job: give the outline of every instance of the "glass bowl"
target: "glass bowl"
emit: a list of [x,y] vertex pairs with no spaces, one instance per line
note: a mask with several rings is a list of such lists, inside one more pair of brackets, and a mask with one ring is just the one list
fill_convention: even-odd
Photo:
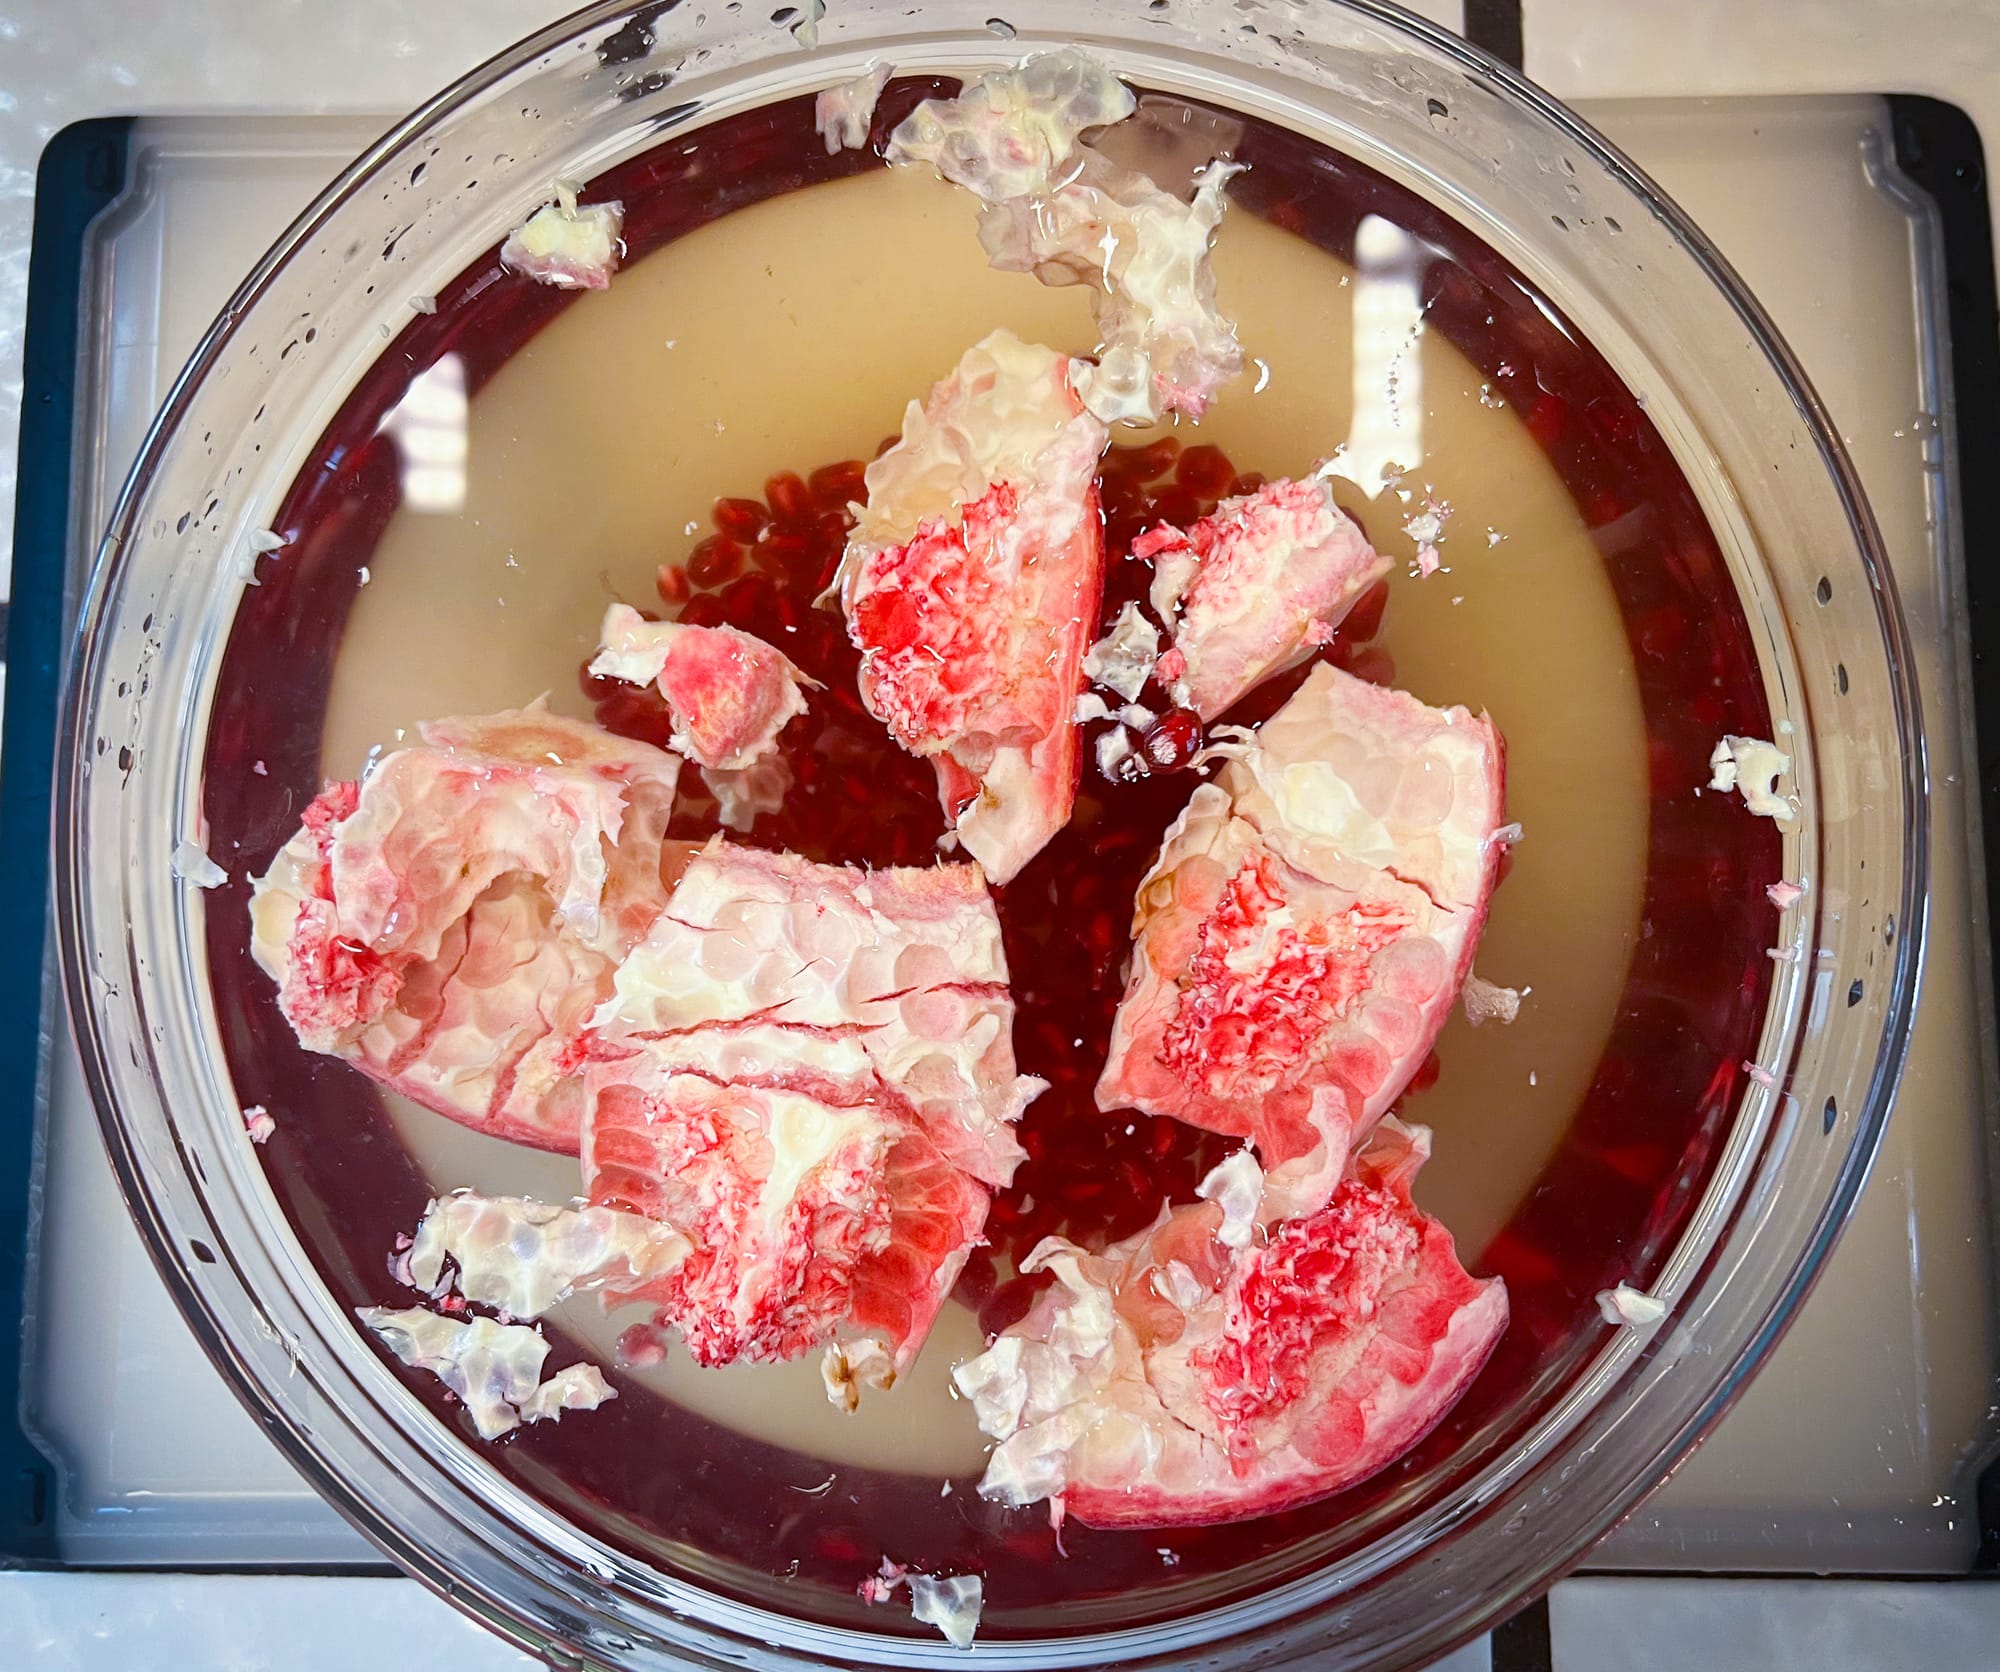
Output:
[[[725,1504],[704,1469],[744,1470],[731,1548],[705,1544],[687,1510],[640,1517],[564,1447],[479,1449],[352,1322],[387,1254],[365,1211],[331,1207],[299,1167],[245,1137],[244,1105],[271,1100],[358,1192],[421,1198],[422,1183],[352,1074],[299,1056],[242,958],[243,890],[317,785],[342,639],[416,455],[450,476],[451,446],[427,455],[406,428],[423,416],[444,435],[570,301],[499,276],[491,252],[558,175],[624,193],[635,259],[783,190],[873,166],[810,146],[811,94],[884,59],[898,68],[883,107],[1046,46],[1083,44],[1136,85],[1244,125],[1243,212],[1312,237],[1314,190],[1393,206],[1404,231],[1485,253],[1422,283],[1431,326],[1501,377],[1529,344],[1546,373],[1520,395],[1529,429],[1574,495],[1618,598],[1647,720],[1647,895],[1609,1035],[1558,1145],[1479,1259],[1510,1277],[1516,1320],[1493,1366],[1431,1440],[1366,1487],[1143,1572],[1087,1555],[1059,1604],[1013,1607],[995,1578],[977,1655],[1004,1665],[1417,1665],[1487,1628],[1580,1559],[1723,1414],[1805,1297],[1865,1179],[1903,1063],[1925,917],[1925,769],[1914,681],[1886,561],[1849,463],[1798,367],[1723,260],[1639,172],[1577,118],[1464,43],[1386,5],[1238,0],[1102,4],[900,8],[852,0],[829,14],[607,5],[581,12],[493,61],[391,131],[300,218],[246,280],[172,391],[111,520],[78,632],[62,744],[56,837],[65,986],[115,1170],[178,1305],[237,1393],[312,1483],[416,1577],[555,1665],[949,1665],[956,1651],[784,1569],[803,1519],[764,1508],[770,1455],[709,1422],[662,1430],[689,1460],[680,1495]],[[1774,737],[1790,752],[1797,814],[1781,831],[1695,794],[1723,730]],[[1597,1318],[1593,1294],[1624,1276],[1668,1303],[1661,1328],[1619,1329]],[[205,842],[233,879],[209,894],[175,880],[175,848]],[[1810,883],[1783,947],[1762,894],[1780,876]],[[1637,458],[1671,488],[1634,497],[1596,467]],[[408,653],[454,631],[435,609],[408,622]],[[287,554],[259,561],[262,529],[298,531]],[[1354,255],[1354,214],[1322,241]],[[540,492],[579,497],[589,483],[555,476]]]

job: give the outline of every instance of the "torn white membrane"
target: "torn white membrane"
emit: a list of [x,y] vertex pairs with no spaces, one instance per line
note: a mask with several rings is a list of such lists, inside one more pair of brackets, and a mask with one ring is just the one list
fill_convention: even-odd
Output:
[[451,1319],[419,1307],[401,1310],[367,1306],[355,1314],[403,1364],[435,1373],[462,1401],[481,1439],[492,1440],[527,1422],[556,1419],[567,1409],[592,1409],[617,1395],[594,1365],[575,1365],[542,1382],[541,1368],[550,1347],[538,1330],[525,1325],[499,1323],[489,1318]]

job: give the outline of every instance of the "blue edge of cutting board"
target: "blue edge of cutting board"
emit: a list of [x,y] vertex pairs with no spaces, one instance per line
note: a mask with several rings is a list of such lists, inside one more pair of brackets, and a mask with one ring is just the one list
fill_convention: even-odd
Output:
[[59,999],[51,1010],[43,962],[49,924],[52,785],[60,680],[64,659],[64,596],[73,482],[73,429],[81,315],[81,283],[87,228],[124,188],[132,119],[104,118],[71,125],[49,141],[38,170],[28,288],[12,589],[7,615],[4,730],[0,732],[0,877],[0,1159],[0,1469],[0,1564],[43,1565],[55,1562],[55,1466],[27,1434],[22,1416],[25,1286],[32,1200],[38,1195],[37,1115],[45,1075],[44,1030],[63,1027]]

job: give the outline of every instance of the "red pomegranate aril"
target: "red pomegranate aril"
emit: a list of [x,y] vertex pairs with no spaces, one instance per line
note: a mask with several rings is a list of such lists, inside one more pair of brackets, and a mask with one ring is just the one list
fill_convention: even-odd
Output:
[[593,675],[590,671],[594,656],[585,659],[579,666],[579,682],[583,695],[593,703],[605,701],[630,688],[622,682],[611,678]]
[[1032,1275],[1013,1278],[997,1286],[979,1310],[979,1325],[986,1336],[994,1336],[1026,1316],[1036,1296],[1054,1281],[1050,1273],[1037,1273]]
[[697,586],[713,588],[733,579],[743,570],[744,548],[726,535],[714,534],[699,542],[689,556],[686,567],[688,578]]
[[1146,521],[1147,528],[1164,523],[1182,529],[1189,528],[1213,505],[1185,487],[1176,486],[1163,490],[1154,497],[1152,511]]
[[786,471],[773,475],[764,484],[764,497],[776,522],[782,526],[797,528],[810,525],[816,513],[811,494],[804,480],[795,472]]
[[1227,493],[1236,475],[1234,465],[1220,448],[1210,444],[1199,444],[1183,450],[1175,466],[1175,481],[1199,497],[1219,499]]
[[1568,403],[1560,397],[1549,393],[1540,393],[1526,415],[1525,424],[1530,433],[1545,450],[1551,448],[1562,435],[1568,420]]
[[661,564],[656,572],[656,591],[663,602],[676,607],[685,604],[692,592],[692,587],[685,569],[675,564]]
[[768,533],[753,551],[757,567],[780,579],[800,572],[817,559],[820,548],[818,542],[806,534],[792,531]]
[[807,479],[808,487],[815,502],[824,510],[842,512],[850,502],[859,502],[865,500],[864,464],[856,459],[815,469]]
[[892,434],[882,438],[874,451],[873,457],[880,458],[900,442],[900,434]]
[[1256,493],[1268,484],[1268,479],[1263,473],[1251,472],[1237,475],[1228,487],[1225,497],[1241,497]]
[[1357,678],[1379,686],[1392,686],[1395,680],[1395,663],[1387,650],[1371,644],[1358,650],[1347,660],[1347,671]]
[[716,500],[712,510],[712,520],[719,531],[746,545],[754,543],[769,524],[770,518],[765,506],[760,500],[737,497],[724,497]]
[[1177,771],[1186,766],[1201,746],[1202,727],[1199,715],[1188,708],[1174,708],[1161,715],[1142,736],[1141,750],[1155,771]]
[[1113,449],[1112,456],[1118,459],[1120,473],[1136,484],[1149,482],[1174,467],[1181,450],[1178,438],[1167,435],[1139,449]]
[[691,598],[682,609],[679,619],[685,624],[708,627],[723,625],[722,611],[719,598],[714,593],[702,593]]
[[1342,622],[1339,630],[1342,637],[1356,643],[1363,643],[1378,637],[1389,596],[1388,582],[1384,581],[1375,584],[1358,600]]
[[765,618],[772,601],[771,583],[763,574],[752,573],[730,583],[720,594],[724,623],[747,632],[769,628]]

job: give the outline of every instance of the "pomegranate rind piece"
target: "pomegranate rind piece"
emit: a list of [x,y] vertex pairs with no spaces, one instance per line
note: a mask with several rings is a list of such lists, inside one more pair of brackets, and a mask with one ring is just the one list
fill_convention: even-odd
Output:
[[780,731],[807,706],[801,689],[818,685],[772,645],[738,629],[648,621],[628,605],[614,604],[608,608],[599,636],[602,648],[590,666],[591,675],[657,687],[673,718],[673,749],[703,768],[742,773],[774,753]]
[[995,1446],[980,1492],[1007,1505],[1060,1498],[1069,1514],[1092,1526],[1163,1527],[1221,1522],[1293,1508],[1354,1485],[1394,1461],[1432,1429],[1470,1386],[1507,1325],[1505,1285],[1466,1274],[1443,1227],[1411,1203],[1410,1178],[1428,1153],[1428,1134],[1391,1120],[1382,1123],[1327,1202],[1313,1214],[1278,1226],[1267,1240],[1233,1251],[1215,1237],[1223,1216],[1215,1205],[1168,1210],[1153,1228],[1096,1256],[1052,1237],[1025,1264],[1056,1277],[1025,1318],[954,1374]]
[[1078,743],[1070,717],[1102,597],[1103,551],[1095,472],[1109,432],[1079,405],[1064,357],[1000,330],[973,347],[922,404],[909,405],[900,440],[866,470],[867,498],[844,556],[838,589],[852,640],[861,651],[860,695],[906,750],[934,760],[944,811],[964,847],[998,884],[1011,880],[1067,821],[1075,794]]
[[1217,782],[1198,786],[1136,894],[1133,959],[1096,1096],[1101,1109],[1135,1108],[1252,1140],[1267,1174],[1272,1216],[1317,1208],[1340,1175],[1346,1154],[1403,1091],[1444,1026],[1474,956],[1498,870],[1504,795],[1504,749],[1490,721],[1461,709],[1437,710],[1322,665],[1283,709],[1229,759]]
[[1084,147],[1078,160],[1046,191],[987,206],[977,228],[992,267],[1033,274],[1046,285],[1087,285],[1102,344],[1094,364],[1081,363],[1074,376],[1084,406],[1106,422],[1153,423],[1170,411],[1200,419],[1218,390],[1241,374],[1244,358],[1233,324],[1220,310],[1209,252],[1227,204],[1224,188],[1244,166],[1217,159],[1202,170],[1191,201],[1161,189],[1148,178]]
[[1217,389],[1240,373],[1244,359],[1231,324],[1218,309],[1209,252],[1225,203],[1222,190],[1239,165],[1213,161],[1201,172],[1190,203],[1079,141],[1087,129],[1115,124],[1134,114],[1137,102],[1106,66],[1079,50],[1065,49],[1031,57],[1016,68],[983,76],[954,99],[925,101],[892,133],[885,157],[893,165],[927,164],[983,201],[978,234],[994,268],[1032,274],[1049,286],[1086,285],[1103,343],[1097,364],[1082,363],[1074,376],[1085,407],[1104,421],[1151,422],[1170,409],[1199,418]]
[[1017,66],[984,74],[955,98],[924,100],[892,133],[886,155],[891,165],[927,164],[989,204],[1046,190],[1071,157],[1084,131],[1124,120],[1137,110],[1137,99],[1103,64],[1081,51],[1064,49],[1030,56]]
[[1163,525],[1139,537],[1131,554],[1156,564],[1149,598],[1183,657],[1175,697],[1207,720],[1214,720],[1262,682],[1307,660],[1327,640],[1359,599],[1390,570],[1390,560],[1376,552],[1356,524],[1337,508],[1323,479],[1272,481],[1251,494],[1228,499],[1186,531]]
[[691,1252],[667,1272],[644,1282],[612,1284],[615,1298],[647,1300],[681,1333],[698,1364],[784,1360],[840,1339],[885,1342],[898,1372],[912,1361],[984,1225],[988,1192],[944,1160],[922,1129],[894,1109],[867,1102],[840,1103],[766,1085],[726,1084],[681,1069],[660,1051],[608,1049],[590,1062],[582,1154],[587,1193],[596,1205],[670,1224],[690,1240]]
[[687,865],[667,910],[620,966],[594,1024],[606,1041],[636,1043],[721,1079],[782,1085],[835,1102],[864,1097],[899,1108],[924,1129],[952,1164],[991,1186],[1005,1185],[1022,1155],[1012,1127],[1045,1082],[1017,1073],[1012,1045],[1013,1004],[998,917],[978,868],[964,864],[866,871],[717,842]]
[[252,887],[252,954],[279,986],[279,1005],[306,1048],[342,1057],[373,1078],[440,1114],[497,1136],[575,1154],[582,1111],[576,1061],[592,1011],[610,994],[612,971],[665,906],[664,840],[679,764],[675,756],[537,708],[424,725],[419,744],[384,757],[361,784],[334,784],[307,808],[301,828]]
[[690,1245],[676,1230],[655,1220],[598,1207],[573,1208],[520,1197],[491,1197],[460,1190],[429,1203],[401,1266],[411,1285],[438,1299],[454,1291],[468,1301],[493,1309],[506,1321],[537,1318],[575,1292],[617,1283],[628,1286],[664,1276],[686,1258]]
[[556,288],[602,290],[608,288],[622,254],[623,204],[617,200],[579,207],[574,186],[558,181],[556,200],[539,208],[502,243],[499,260],[509,270]]

